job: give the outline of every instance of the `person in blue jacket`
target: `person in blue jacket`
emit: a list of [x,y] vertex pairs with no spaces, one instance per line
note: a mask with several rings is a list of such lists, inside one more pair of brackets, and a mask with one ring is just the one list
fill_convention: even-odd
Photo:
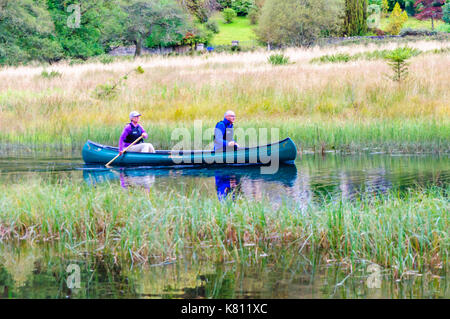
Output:
[[234,130],[233,129],[233,124],[236,118],[236,116],[234,112],[230,110],[224,113],[224,119],[216,124],[214,134],[214,151],[231,151],[240,147],[233,139]]
[[231,192],[232,196],[232,200],[235,200],[240,193],[241,189],[240,180],[240,176],[230,175],[222,175],[220,172],[216,172],[215,176],[216,188],[217,194],[219,201],[224,201]]

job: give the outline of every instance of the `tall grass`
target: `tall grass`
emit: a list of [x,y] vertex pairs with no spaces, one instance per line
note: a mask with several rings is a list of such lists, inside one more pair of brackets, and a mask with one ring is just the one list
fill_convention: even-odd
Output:
[[[265,120],[259,121],[246,120],[242,123],[236,124],[236,139],[240,145],[251,147],[257,144],[265,144],[277,139],[275,135],[271,136],[271,129],[279,128],[278,138],[281,139],[290,136],[296,144],[299,152],[313,151],[317,152],[330,151],[338,151],[346,153],[361,152],[396,152],[419,153],[424,152],[445,153],[450,151],[450,123],[442,119],[438,120],[396,120],[344,121],[326,122],[312,121],[307,118],[300,117],[296,120],[288,120],[284,121],[276,120],[269,122]],[[117,145],[123,126],[88,126],[79,128],[74,128],[58,126],[39,129],[26,129],[20,135],[13,132],[7,133],[0,133],[0,151],[14,150],[18,144],[28,145],[27,149],[47,150],[80,151],[87,139],[107,145]],[[193,123],[151,123],[143,121],[143,125],[149,134],[149,139],[157,149],[170,149],[177,143],[181,141],[181,137],[173,133],[177,128],[184,127],[190,132],[190,141],[194,148],[194,133],[195,127]],[[215,121],[207,120],[202,123],[203,140],[201,148],[208,149],[212,148],[213,135],[211,129],[216,125]],[[260,133],[256,144],[248,139],[249,133],[254,128],[258,134],[261,129],[267,129],[267,139]],[[330,106],[326,104],[321,107],[325,109]]]
[[258,259],[261,254],[270,254],[271,247],[298,247],[305,255],[320,253],[324,258],[341,260],[351,264],[366,260],[395,270],[398,277],[407,270],[432,271],[446,267],[448,259],[449,237],[449,215],[448,188],[436,188],[399,193],[394,191],[382,196],[361,198],[352,202],[340,200],[325,201],[302,208],[285,205],[273,208],[264,201],[256,202],[241,198],[234,202],[219,203],[216,199],[202,197],[198,192],[176,193],[145,192],[138,190],[124,191],[114,185],[99,185],[94,188],[84,185],[75,185],[68,183],[50,184],[35,180],[26,185],[0,185],[0,241],[20,240],[33,243],[42,242],[63,243],[71,252],[111,256],[120,261],[145,263],[156,256],[161,259],[174,258],[195,252],[198,257],[211,261],[244,261],[248,259]]
[[[0,72],[0,140],[2,144],[23,143],[33,146],[40,145],[59,144],[77,148],[88,139],[110,143],[116,142],[131,110],[138,110],[143,114],[142,121],[145,128],[150,130],[151,142],[158,147],[168,148],[174,144],[169,143],[171,129],[183,125],[192,127],[195,119],[203,120],[205,125],[212,127],[221,119],[226,110],[233,109],[238,115],[236,127],[280,127],[284,134],[294,135],[296,142],[312,149],[320,147],[322,142],[333,146],[346,148],[348,144],[361,146],[365,143],[408,145],[415,144],[418,148],[429,149],[430,144],[448,147],[449,104],[447,70],[450,63],[450,54],[444,52],[448,47],[448,42],[413,42],[407,45],[421,51],[438,50],[411,58],[409,81],[399,86],[387,81],[385,75],[390,71],[385,62],[377,60],[366,61],[360,60],[345,64],[309,64],[312,58],[338,53],[353,55],[374,50],[370,46],[356,46],[337,49],[288,49],[283,53],[294,63],[281,68],[274,68],[267,63],[268,53],[264,51],[249,53],[208,55],[196,57],[147,57],[133,61],[125,60],[108,64],[97,62],[80,65],[56,64],[46,68],[47,72],[58,72],[63,75],[57,78],[41,79],[42,67],[3,68]],[[145,74],[129,78],[114,99],[100,99],[95,94],[95,88],[121,76],[141,65]],[[393,50],[396,44],[384,44],[379,50]],[[365,137],[358,137],[358,129]],[[397,128],[404,135],[394,132]]]

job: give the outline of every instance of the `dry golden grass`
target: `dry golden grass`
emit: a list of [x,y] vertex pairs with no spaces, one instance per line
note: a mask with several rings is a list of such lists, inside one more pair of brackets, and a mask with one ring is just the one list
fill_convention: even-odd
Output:
[[[272,121],[299,120],[303,122],[332,121],[346,121],[381,119],[414,119],[423,118],[448,119],[450,109],[448,88],[450,61],[450,54],[434,54],[420,55],[411,59],[409,81],[400,84],[394,83],[385,76],[391,72],[385,61],[358,61],[346,63],[320,64],[308,63],[313,57],[341,52],[354,53],[395,48],[398,44],[392,43],[379,46],[355,46],[305,49],[289,49],[284,52],[294,64],[274,67],[267,62],[268,52],[264,51],[235,54],[219,54],[190,57],[168,57],[156,56],[140,58],[134,61],[123,61],[110,64],[88,63],[82,65],[56,64],[49,67],[8,67],[0,70],[0,134],[13,131],[40,130],[48,126],[79,128],[87,126],[122,126],[128,119],[129,112],[134,109],[142,111],[144,123],[156,122],[160,123],[191,122],[195,119],[219,120],[227,109],[235,110],[240,121],[253,120]],[[93,92],[98,85],[114,81],[138,66],[143,66],[145,74],[131,74],[115,99],[97,99]],[[424,41],[407,44],[423,51],[450,47],[450,42]],[[62,73],[61,77],[47,79],[39,76],[44,69]]]

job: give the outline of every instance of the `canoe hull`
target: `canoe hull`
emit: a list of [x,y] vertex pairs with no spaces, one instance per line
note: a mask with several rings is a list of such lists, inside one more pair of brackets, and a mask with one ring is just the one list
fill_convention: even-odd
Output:
[[[115,166],[163,166],[186,165],[219,165],[242,164],[271,165],[276,162],[286,164],[293,163],[297,155],[297,150],[293,141],[289,138],[279,142],[263,146],[241,149],[231,152],[197,151],[157,151],[155,153],[126,152],[118,158],[110,165]],[[91,141],[87,141],[83,148],[82,153],[83,160],[87,164],[105,164],[118,155],[118,148],[98,144]]]

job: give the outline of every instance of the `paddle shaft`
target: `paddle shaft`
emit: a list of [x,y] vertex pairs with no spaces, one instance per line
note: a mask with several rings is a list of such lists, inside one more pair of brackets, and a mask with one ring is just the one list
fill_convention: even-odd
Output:
[[[123,154],[124,153],[132,146],[136,143],[143,138],[143,135],[142,135],[127,147],[123,150]],[[119,154],[115,157],[109,162],[105,165],[107,167],[116,159],[122,154]]]

